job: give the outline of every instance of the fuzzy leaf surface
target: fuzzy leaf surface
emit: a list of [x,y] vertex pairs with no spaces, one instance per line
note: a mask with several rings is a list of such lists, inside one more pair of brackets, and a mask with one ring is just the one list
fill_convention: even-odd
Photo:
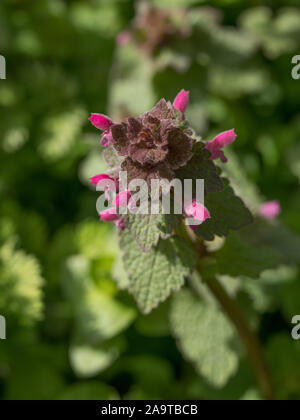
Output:
[[157,245],[160,238],[165,239],[171,236],[174,229],[179,225],[180,215],[176,215],[172,214],[168,215],[160,214],[155,215],[155,214],[144,215],[142,214],[129,214],[127,218],[127,226],[131,232],[137,243],[143,252],[148,252],[152,247]]
[[238,357],[235,351],[230,348],[229,343],[234,337],[235,333],[233,327],[219,309],[209,303],[200,300],[187,290],[183,290],[174,297],[170,315],[171,327],[178,342],[179,347],[186,358],[194,364],[197,371],[201,375],[212,385],[216,387],[223,387],[238,368]]
[[193,250],[187,243],[180,238],[176,237],[164,241],[160,241],[157,247],[153,248],[147,253],[143,253],[128,230],[126,230],[120,234],[120,246],[123,252],[123,258],[124,266],[129,278],[129,290],[134,296],[141,311],[146,314],[149,313],[162,302],[165,301],[172,291],[177,291],[183,286],[185,277],[189,275],[196,262]]
[[232,188],[228,184],[223,191],[216,193],[211,193],[206,196],[205,201],[205,206],[210,212],[212,218],[208,220],[199,227],[196,232],[198,236],[202,236],[207,240],[213,240],[215,235],[222,237],[226,237],[232,231],[238,230],[252,223],[253,218],[250,212],[240,198],[236,196]]

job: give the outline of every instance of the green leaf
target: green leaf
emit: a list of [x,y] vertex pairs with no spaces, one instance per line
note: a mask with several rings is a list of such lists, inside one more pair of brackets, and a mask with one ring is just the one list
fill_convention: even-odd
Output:
[[282,261],[279,254],[271,248],[264,246],[252,247],[243,242],[237,235],[232,234],[227,239],[224,247],[215,254],[216,261],[215,272],[218,274],[224,274],[236,277],[242,276],[257,277],[265,270],[277,267],[282,263]]
[[78,327],[86,339],[93,343],[114,337],[129,326],[132,323],[136,316],[136,311],[132,308],[93,288],[85,297],[84,300],[77,310]]
[[178,226],[180,219],[180,215],[176,215],[172,214],[168,215],[160,214],[155,215],[155,214],[146,215],[140,214],[129,214],[127,218],[127,226],[131,232],[134,238],[142,251],[147,252],[153,247],[157,245],[160,238],[165,239],[171,236],[174,229]]
[[146,314],[156,307],[161,302],[165,301],[172,291],[177,291],[182,287],[185,277],[189,275],[193,267],[196,263],[194,251],[186,242],[179,238],[175,237],[165,241],[161,240],[157,247],[153,248],[147,253],[142,252],[127,229],[120,235],[120,246],[123,253],[123,258],[124,266],[129,278],[130,285],[129,290],[134,296],[141,311]]
[[26,254],[20,250],[16,250],[12,242],[8,240],[0,249],[0,313],[4,314],[12,320],[16,321],[22,326],[30,326],[42,318],[43,305],[42,296],[43,298],[42,288],[44,281],[41,275],[40,265],[35,257]]
[[238,356],[230,347],[230,341],[235,337],[235,332],[231,324],[218,308],[197,298],[189,290],[184,290],[174,296],[170,315],[171,327],[176,338],[179,346],[184,356],[194,364],[197,371],[201,375],[211,384],[216,387],[223,387],[238,368]]
[[234,190],[237,195],[242,198],[242,199],[250,210],[254,213],[258,213],[261,205],[264,201],[264,199],[261,194],[257,185],[253,181],[249,179],[245,168],[242,164],[237,154],[232,150],[226,150],[226,155],[228,162],[221,164],[222,172],[226,178],[230,179],[230,183]]
[[74,256],[67,259],[64,276],[64,288],[66,293],[73,305],[77,320],[77,324],[79,331],[83,337],[91,343],[96,343],[113,337],[129,326],[136,316],[136,311],[132,308],[120,302],[95,285],[90,272],[90,265],[87,259],[81,256]]
[[245,95],[256,95],[263,92],[266,87],[270,90],[270,80],[267,72],[265,68],[261,68],[253,67],[253,65],[242,68],[239,66],[235,67],[231,66],[226,67],[222,66],[215,66],[210,69],[209,78],[209,85],[214,94],[218,94],[230,99],[236,99],[244,96]]
[[94,347],[87,345],[82,344],[82,345],[72,345],[69,351],[70,361],[72,367],[78,377],[83,378],[89,378],[95,376],[104,370],[111,365],[118,355],[117,349],[105,349],[101,347]]
[[241,24],[248,32],[255,39],[260,43],[268,57],[274,59],[280,55],[295,51],[299,42],[300,29],[299,28],[299,22],[300,14],[298,9],[292,7],[279,10],[277,17],[273,16],[271,8],[263,7],[256,7],[245,10],[240,19]]
[[43,157],[51,161],[54,161],[62,158],[71,150],[78,138],[81,132],[83,124],[85,123],[87,116],[85,111],[79,107],[63,114],[59,113],[55,116],[48,117],[45,121],[45,136],[44,141],[40,143],[40,151]]
[[[270,309],[272,310],[278,306],[283,306],[285,295],[287,288],[297,276],[297,269],[286,266],[280,266],[275,269],[266,270],[262,272],[259,278],[255,279],[244,276],[240,278],[240,286],[243,291],[245,291],[252,301],[252,305],[256,312],[264,313]],[[298,304],[298,294],[296,292],[295,296]],[[288,316],[288,322],[291,318],[291,315]],[[293,293],[295,293],[294,289]]]
[[244,242],[254,247],[258,247],[265,246],[271,248],[280,255],[282,262],[288,265],[291,264],[300,264],[300,235],[293,232],[284,226],[277,223],[271,223],[261,219],[257,219],[253,225],[243,229],[238,233]]
[[79,226],[75,236],[76,243],[78,247],[79,252],[83,255],[89,259],[93,259],[107,257],[115,257],[118,252],[118,247],[117,243],[116,236],[111,228],[109,224],[100,223],[99,221],[86,221]]
[[[198,143],[196,149],[192,158],[185,167],[177,171],[176,172],[176,177],[182,180],[189,179],[193,180],[193,185],[198,178],[198,180],[203,179],[204,181],[205,193],[213,192],[218,192],[224,190],[224,185],[221,178],[218,174],[217,168],[214,163],[210,159],[210,155],[209,151],[205,149],[203,143]],[[195,185],[192,186],[195,188]]]
[[238,230],[247,225],[252,223],[253,219],[251,213],[245,206],[242,200],[236,196],[232,188],[228,184],[223,191],[216,193],[209,193],[205,199],[205,207],[210,211],[211,219],[206,220],[196,231],[197,235],[201,236],[210,241],[213,240],[215,235],[222,237],[226,237],[233,230]]
[[125,270],[123,262],[122,257],[119,257],[116,261],[113,267],[112,276],[116,282],[118,289],[123,290],[124,290],[128,289],[130,284],[129,281],[128,276]]

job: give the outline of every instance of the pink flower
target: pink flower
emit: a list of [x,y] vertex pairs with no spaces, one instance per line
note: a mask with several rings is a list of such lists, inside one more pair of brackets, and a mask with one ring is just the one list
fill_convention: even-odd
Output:
[[204,223],[206,220],[211,218],[210,212],[200,203],[198,203],[195,199],[191,202],[184,206],[184,212],[186,216],[186,217],[195,219],[198,222],[194,225],[189,226],[195,230],[200,226],[200,224]]
[[114,221],[115,226],[121,231],[123,231],[126,227],[126,223],[124,218],[119,218],[118,220]]
[[279,201],[277,200],[273,200],[275,201],[270,201],[265,203],[260,207],[260,211],[259,211],[261,216],[267,219],[273,220],[274,219],[281,213],[281,206]]
[[120,192],[116,197],[113,202],[113,206],[114,204],[117,208],[120,207],[125,207],[127,206],[130,199],[131,195],[129,190],[125,190],[125,191]]
[[111,208],[107,210],[105,210],[99,214],[100,218],[100,220],[108,222],[115,221],[119,219],[116,208]]
[[186,91],[182,89],[176,97],[173,103],[173,107],[179,111],[184,115],[184,113],[185,113],[189,103],[189,91]]
[[222,149],[227,146],[234,142],[237,136],[235,133],[234,129],[227,131],[220,134],[211,141],[206,142],[206,146],[205,144],[206,149],[210,151],[211,155],[211,160],[214,160],[220,158],[223,163],[227,163],[227,159]]
[[93,113],[89,119],[92,124],[97,128],[101,130],[106,131],[110,129],[110,128],[113,124],[111,120],[106,116],[102,114],[99,114]]
[[90,180],[91,184],[96,185],[100,182],[99,181],[103,180],[104,179],[109,179],[113,181],[115,180],[113,179],[108,175],[106,174],[98,174],[100,175],[96,175],[90,178]]
[[105,131],[102,135],[100,143],[103,147],[106,147],[110,145],[114,141],[110,130],[109,131]]
[[[92,184],[98,186],[98,185],[101,181],[100,187],[104,187],[104,191],[106,200],[110,201],[109,191],[112,191],[117,192],[119,188],[119,182],[117,178],[112,178],[106,174],[100,174],[90,178],[91,185]],[[111,187],[113,187],[112,183],[114,183],[114,188]]]
[[131,36],[130,32],[126,31],[123,31],[119,33],[116,39],[116,41],[117,45],[121,46],[126,45],[130,42],[131,38]]
[[103,147],[107,147],[109,145],[113,142],[113,138],[110,130],[113,125],[113,123],[110,119],[110,118],[102,114],[94,114],[96,113],[90,115],[92,116],[89,119],[94,126],[98,129],[104,131],[101,138],[101,142],[100,142]]

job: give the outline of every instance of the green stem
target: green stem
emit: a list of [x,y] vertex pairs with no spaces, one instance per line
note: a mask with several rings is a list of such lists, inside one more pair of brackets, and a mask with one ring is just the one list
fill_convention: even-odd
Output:
[[[234,325],[244,345],[251,363],[263,396],[267,400],[273,400],[274,396],[269,372],[265,360],[261,344],[257,336],[250,328],[247,321],[237,303],[229,296],[227,292],[221,284],[215,277],[213,277],[204,280],[213,295],[219,303],[225,313]],[[188,227],[184,236],[192,242],[199,257],[201,256],[201,244],[195,234]],[[197,270],[201,277],[201,269],[199,264]]]
[[238,333],[245,346],[249,359],[251,362],[259,385],[263,396],[267,400],[273,400],[274,397],[269,372],[264,357],[262,347],[255,333],[250,328],[244,316],[236,302],[229,296],[224,288],[216,278],[211,278],[205,281],[208,287],[221,306],[228,317],[235,326]]

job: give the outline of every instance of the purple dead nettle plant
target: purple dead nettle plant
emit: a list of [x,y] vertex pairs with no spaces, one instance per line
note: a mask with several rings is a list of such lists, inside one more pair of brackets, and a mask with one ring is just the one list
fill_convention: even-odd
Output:
[[[193,130],[185,116],[189,101],[189,92],[181,90],[172,103],[162,99],[149,111],[137,117],[129,117],[124,122],[116,123],[103,114],[91,114],[90,122],[101,131],[101,144],[104,148],[103,155],[108,167],[107,173],[93,176],[90,181],[102,193],[98,200],[109,203],[108,207],[99,211],[100,220],[107,222],[112,222],[117,226],[122,257],[116,279],[121,288],[126,288],[134,297],[141,311],[146,315],[183,286],[185,281],[202,300],[197,282],[201,279],[235,326],[246,348],[265,398],[272,398],[272,390],[260,344],[235,302],[220,282],[218,276],[224,274],[237,276],[250,272],[252,276],[258,276],[262,269],[271,267],[271,262],[262,260],[259,251],[257,268],[254,262],[255,249],[249,249],[244,239],[244,230],[237,232],[253,222],[253,217],[241,199],[237,196],[217,163],[227,164],[224,149],[235,141],[237,136],[232,128],[205,142]],[[147,191],[145,203],[150,206],[152,198],[148,193],[154,182],[169,183],[172,208],[169,212],[140,213],[141,200],[132,201],[137,192],[131,187],[135,180],[142,181]],[[259,213],[262,219],[274,219],[280,212],[279,202],[264,204]],[[185,190],[177,198],[175,185],[178,180],[181,186],[191,181],[190,198],[186,200]],[[217,252],[207,245],[217,237],[228,238]],[[159,204],[163,204],[166,191],[162,187],[156,197]],[[204,184],[203,199],[199,200],[197,184],[199,180]],[[173,203],[180,203],[180,211],[175,213]],[[123,176],[125,172],[129,186],[124,187]],[[127,208],[134,211],[123,212]]]

